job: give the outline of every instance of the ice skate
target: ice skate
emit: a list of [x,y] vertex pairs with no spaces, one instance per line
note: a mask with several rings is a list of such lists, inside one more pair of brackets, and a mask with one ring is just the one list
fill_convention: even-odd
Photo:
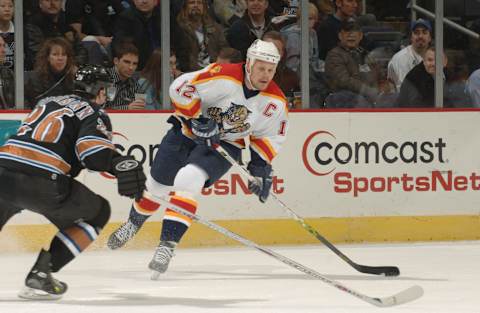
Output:
[[134,224],[130,221],[130,220],[123,224],[115,231],[110,235],[108,240],[107,245],[111,250],[117,249],[125,245],[129,240],[135,236],[139,229],[139,227]]
[[42,250],[35,264],[25,279],[25,287],[19,292],[18,296],[21,298],[33,300],[53,300],[60,299],[67,289],[67,284],[64,283],[54,278],[51,274],[51,256],[49,252]]
[[168,269],[169,263],[171,259],[174,255],[174,250],[176,246],[176,243],[171,241],[161,241],[158,246],[151,261],[148,266],[153,272],[151,278],[153,280],[157,280],[160,274],[164,273]]

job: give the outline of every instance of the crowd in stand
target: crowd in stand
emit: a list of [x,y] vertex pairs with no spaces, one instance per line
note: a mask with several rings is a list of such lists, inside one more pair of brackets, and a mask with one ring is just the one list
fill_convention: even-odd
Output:
[[[89,63],[106,65],[118,89],[116,98],[106,104],[106,109],[170,109],[162,104],[161,47],[161,8],[158,0],[24,0],[24,27],[25,107],[32,108],[40,97],[62,95],[72,89],[73,74],[78,65]],[[431,60],[433,31],[430,21],[424,19],[412,21],[403,33],[377,21],[373,14],[362,14],[361,0],[310,0],[308,9],[310,98],[306,107],[314,108],[389,107],[434,107],[434,76],[435,59]],[[299,108],[301,56],[300,0],[171,0],[170,14],[171,78],[177,77],[182,72],[194,71],[213,63],[242,62],[251,43],[258,38],[274,42],[282,56],[275,79],[290,101],[292,107]],[[14,25],[13,20],[14,0],[0,0],[0,109],[12,108],[14,100]],[[446,52],[445,62],[446,106],[480,106],[480,71],[469,67],[463,58],[455,58],[454,65],[448,67]]]

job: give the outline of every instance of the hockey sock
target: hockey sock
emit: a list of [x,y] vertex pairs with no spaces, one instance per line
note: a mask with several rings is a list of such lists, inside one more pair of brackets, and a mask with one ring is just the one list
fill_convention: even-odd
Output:
[[[162,226],[161,241],[172,241],[178,243],[188,229],[191,224],[192,220],[185,216],[168,209],[166,210]],[[195,213],[197,209],[197,202],[191,198],[187,198],[178,196],[171,196],[170,202],[192,213]]]
[[51,243],[49,251],[52,256],[51,260],[52,266],[52,272],[57,272],[72,260],[92,243],[97,237],[100,229],[96,229],[92,226],[84,222],[79,222],[73,226],[59,231],[54,238]]
[[159,209],[160,205],[144,196],[138,202],[134,201],[131,208],[129,216],[129,220],[136,226],[141,227],[146,220],[151,216]]

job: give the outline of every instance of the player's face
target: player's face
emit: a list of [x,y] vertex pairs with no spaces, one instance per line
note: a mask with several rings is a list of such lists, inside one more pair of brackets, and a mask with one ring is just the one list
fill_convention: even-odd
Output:
[[48,57],[48,61],[53,72],[59,73],[63,71],[66,67],[68,58],[66,53],[62,46],[57,45],[53,45],[51,49]]
[[106,102],[107,98],[106,93],[104,88],[103,88],[101,89],[100,89],[95,100],[95,102],[96,104],[101,106],[102,105]]
[[259,60],[257,60],[254,64],[251,71],[250,79],[251,83],[255,88],[259,90],[263,90],[267,88],[274,76],[276,71],[276,64]]
[[116,67],[121,80],[124,80],[129,78],[133,75],[136,70],[138,66],[138,56],[133,54],[128,53],[119,58],[114,58],[114,63]]

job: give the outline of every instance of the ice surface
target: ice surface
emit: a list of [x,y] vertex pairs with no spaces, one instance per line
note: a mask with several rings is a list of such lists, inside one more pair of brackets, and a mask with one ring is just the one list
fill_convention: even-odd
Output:
[[167,273],[158,281],[151,281],[147,265],[154,251],[87,251],[55,276],[68,283],[70,288],[62,300],[49,302],[20,300],[16,295],[23,283],[23,279],[36,258],[34,254],[0,254],[0,313],[77,313],[84,312],[107,313],[190,313],[209,312],[242,313],[302,313],[306,312],[347,313],[357,312],[420,313],[480,313],[479,283],[480,279],[480,242],[457,242],[451,243],[393,244],[365,245],[339,245],[340,249],[357,263],[368,265],[398,265],[402,275],[396,278],[380,277],[359,273],[322,245],[270,248],[322,273],[329,278],[336,280],[369,296],[388,296],[415,284],[424,287],[425,295],[416,301],[392,308],[377,308],[337,289],[297,271],[258,251],[247,248],[178,249]]

